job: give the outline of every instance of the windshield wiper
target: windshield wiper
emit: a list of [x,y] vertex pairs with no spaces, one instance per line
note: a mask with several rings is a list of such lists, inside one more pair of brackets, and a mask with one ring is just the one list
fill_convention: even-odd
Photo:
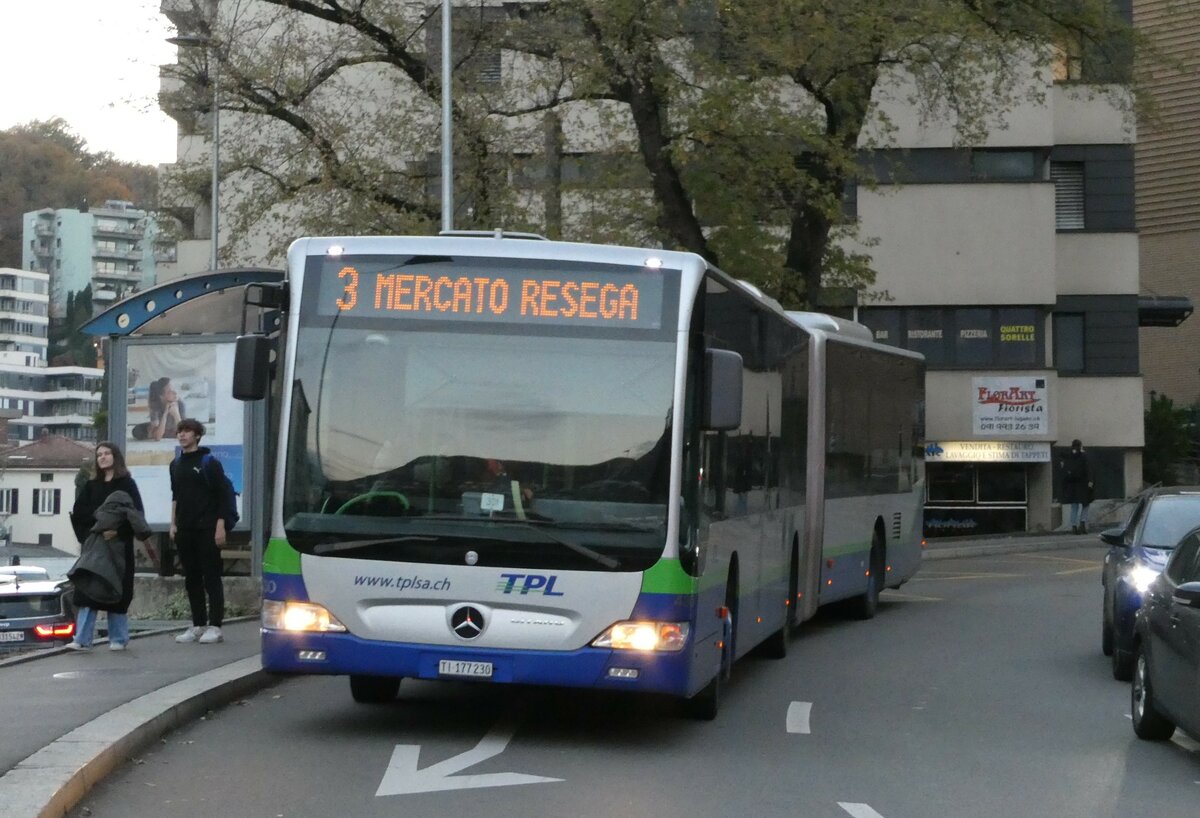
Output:
[[580,555],[590,559],[599,564],[611,570],[617,569],[621,564],[618,560],[600,553],[580,544],[559,536],[553,533],[545,527],[548,523],[540,523],[527,521],[514,520],[510,522],[506,520],[494,520],[504,524],[534,530],[554,542],[562,545]]
[[378,545],[389,545],[415,541],[426,542],[435,542],[440,538],[432,536],[411,535],[407,536],[365,540],[356,540],[319,544],[313,547],[313,553],[320,555],[360,549]]

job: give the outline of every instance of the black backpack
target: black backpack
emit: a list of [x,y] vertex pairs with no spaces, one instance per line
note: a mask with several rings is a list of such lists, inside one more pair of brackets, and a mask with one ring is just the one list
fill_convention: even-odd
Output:
[[[217,487],[218,495],[219,512],[218,516],[225,521],[227,531],[232,530],[237,524],[240,518],[237,507],[237,493],[228,475],[222,470],[220,481],[221,485]],[[216,458],[210,453],[204,453],[201,459],[201,471],[209,488],[213,487],[210,464]],[[179,462],[182,452],[176,456],[173,466]]]

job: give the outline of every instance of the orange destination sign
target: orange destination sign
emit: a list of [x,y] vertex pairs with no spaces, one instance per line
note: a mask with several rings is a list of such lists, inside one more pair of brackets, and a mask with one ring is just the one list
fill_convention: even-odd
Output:
[[328,264],[320,275],[318,315],[347,317],[450,320],[495,323],[544,323],[565,325],[660,328],[663,302],[663,279],[661,271],[633,268],[620,272],[525,272],[509,269],[475,273],[460,265],[438,265],[440,272],[421,267],[398,267],[369,263]]

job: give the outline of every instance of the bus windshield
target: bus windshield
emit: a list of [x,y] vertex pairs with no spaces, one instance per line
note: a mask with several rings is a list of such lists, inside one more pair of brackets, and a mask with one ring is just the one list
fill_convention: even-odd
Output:
[[297,337],[286,486],[282,511],[290,544],[303,553],[361,559],[605,570],[642,570],[658,559],[665,544],[675,343],[659,332],[652,338],[579,336],[561,328],[461,327],[452,322],[338,321],[303,322]]

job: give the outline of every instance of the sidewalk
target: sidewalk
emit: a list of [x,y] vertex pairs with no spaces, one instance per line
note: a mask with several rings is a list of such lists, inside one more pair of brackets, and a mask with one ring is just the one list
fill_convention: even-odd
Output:
[[4,724],[0,755],[0,818],[27,818],[65,815],[95,783],[151,742],[181,725],[270,683],[270,678],[261,670],[258,618],[226,622],[222,629],[226,641],[214,645],[176,644],[173,637],[190,623],[169,623],[169,629],[134,632],[127,652],[111,652],[105,641],[99,641],[90,653],[78,653],[57,647],[0,660],[0,716]]
[[[66,815],[98,781],[148,744],[205,713],[270,684],[272,679],[260,668],[258,619],[226,622],[224,643],[213,645],[178,645],[172,640],[187,622],[140,623],[151,631],[135,630],[128,652],[110,652],[102,641],[87,655],[58,648],[0,660],[0,715],[5,727],[0,748],[0,818],[25,818]],[[928,541],[923,556],[927,560],[1096,546],[1099,561],[1101,544],[1097,535],[1050,534],[985,538],[953,538]]]

